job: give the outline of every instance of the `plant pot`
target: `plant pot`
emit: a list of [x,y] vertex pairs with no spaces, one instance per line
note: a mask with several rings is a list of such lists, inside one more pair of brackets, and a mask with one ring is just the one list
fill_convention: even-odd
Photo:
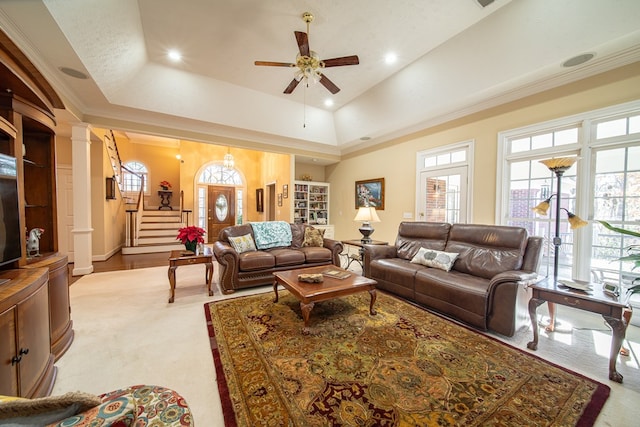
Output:
[[194,253],[196,253],[197,241],[187,241],[185,244],[185,246],[186,250],[191,251]]
[[165,186],[161,186],[161,188],[163,191],[167,191],[168,189],[169,188]]

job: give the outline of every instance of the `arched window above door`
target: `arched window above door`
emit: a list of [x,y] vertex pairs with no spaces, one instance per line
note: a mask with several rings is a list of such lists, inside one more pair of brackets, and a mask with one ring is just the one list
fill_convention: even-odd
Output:
[[199,183],[231,185],[244,185],[241,177],[237,170],[225,168],[222,164],[213,164],[206,167],[202,172],[198,180]]

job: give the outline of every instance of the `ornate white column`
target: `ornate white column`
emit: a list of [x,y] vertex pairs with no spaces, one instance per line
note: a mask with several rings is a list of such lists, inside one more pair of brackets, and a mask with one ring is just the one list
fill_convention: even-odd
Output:
[[72,123],[72,131],[71,140],[72,144],[73,204],[74,225],[72,230],[74,245],[74,267],[72,272],[73,276],[89,274],[93,272],[92,257],[92,235],[93,229],[91,225],[91,181],[90,134],[89,123]]

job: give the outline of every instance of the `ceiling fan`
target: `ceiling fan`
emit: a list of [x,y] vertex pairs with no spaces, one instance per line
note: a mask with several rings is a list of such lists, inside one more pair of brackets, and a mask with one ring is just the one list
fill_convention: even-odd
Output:
[[315,51],[310,50],[308,38],[309,30],[309,24],[313,21],[314,17],[311,13],[305,12],[302,16],[303,21],[307,23],[307,32],[294,31],[297,44],[299,48],[295,63],[290,63],[263,61],[255,61],[255,66],[297,67],[294,78],[282,93],[291,94],[302,80],[314,82],[319,82],[333,94],[335,94],[341,90],[328,78],[322,72],[324,68],[349,65],[355,65],[359,64],[359,59],[357,55],[321,60]]

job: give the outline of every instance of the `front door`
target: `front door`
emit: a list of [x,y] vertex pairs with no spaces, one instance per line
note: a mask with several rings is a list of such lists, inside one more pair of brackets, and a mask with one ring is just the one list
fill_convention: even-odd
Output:
[[235,225],[236,221],[235,214],[235,188],[223,186],[208,186],[208,223],[207,221],[208,230],[207,239],[209,244],[217,240],[219,233],[222,229],[228,226]]

